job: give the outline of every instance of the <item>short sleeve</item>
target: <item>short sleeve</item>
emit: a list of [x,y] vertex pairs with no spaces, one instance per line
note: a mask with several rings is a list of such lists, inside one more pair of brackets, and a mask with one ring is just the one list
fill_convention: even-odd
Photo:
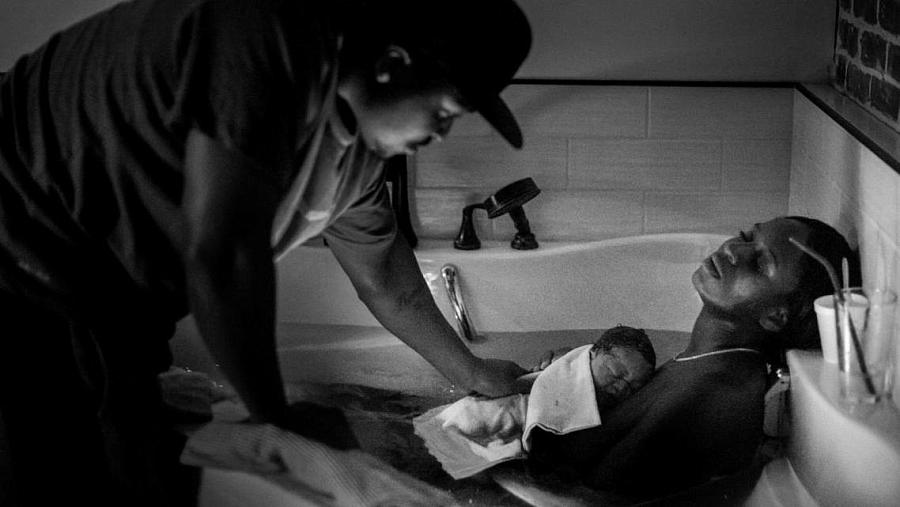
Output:
[[379,177],[356,202],[339,217],[323,232],[323,236],[330,242],[340,241],[358,248],[374,249],[389,248],[393,242],[397,232],[396,220],[390,205],[390,197],[387,185],[383,178]]
[[[289,171],[291,158],[298,141],[303,119],[309,117],[318,104],[311,100],[311,93],[321,79],[326,56],[324,40],[320,37],[317,44],[302,39],[317,40],[316,33],[286,35],[273,2],[235,1],[205,1],[183,20],[174,45],[178,79],[175,103],[179,105],[178,113],[183,120],[226,146],[240,152],[270,171]],[[274,174],[283,183],[284,174]]]

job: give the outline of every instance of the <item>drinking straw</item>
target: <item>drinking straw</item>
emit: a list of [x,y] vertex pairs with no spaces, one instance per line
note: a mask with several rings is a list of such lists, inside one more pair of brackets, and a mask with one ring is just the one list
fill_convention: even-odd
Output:
[[843,283],[842,288],[847,289],[849,286],[849,265],[847,257],[842,257],[842,269]]
[[[833,267],[827,259],[806,245],[798,241],[794,237],[789,237],[788,240],[801,250],[812,257],[817,261],[826,269],[832,284],[835,293],[840,303],[845,303],[844,295],[839,285],[838,277]],[[849,310],[846,315],[849,322],[849,329],[859,365],[866,387],[870,394],[875,395],[876,391],[864,359],[863,351],[852,320]]]

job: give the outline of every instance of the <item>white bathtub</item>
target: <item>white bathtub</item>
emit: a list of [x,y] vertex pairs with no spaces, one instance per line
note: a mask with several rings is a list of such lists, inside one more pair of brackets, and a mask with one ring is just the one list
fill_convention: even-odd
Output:
[[[692,287],[691,275],[701,260],[723,241],[722,235],[670,234],[581,243],[543,243],[537,251],[514,251],[506,244],[487,244],[479,251],[458,251],[447,242],[425,242],[416,250],[420,265],[439,308],[455,328],[457,324],[439,271],[448,262],[457,267],[459,285],[474,328],[482,338],[468,345],[478,356],[509,358],[529,367],[546,351],[563,346],[574,346],[594,341],[601,330],[620,324],[647,329],[662,363],[683,348],[701,304]],[[307,382],[357,384],[412,394],[448,399],[461,395],[428,363],[380,326],[356,296],[351,284],[328,249],[322,246],[305,246],[295,250],[278,264],[278,341],[283,374],[288,385]],[[267,505],[301,505],[303,500],[249,474],[207,469],[203,475],[200,502],[202,506],[234,505],[235,499],[267,499]],[[177,364],[218,375],[189,318],[181,323],[173,343]]]
[[[440,271],[448,263],[456,266],[462,295],[475,331],[484,338],[470,345],[477,355],[513,359],[526,366],[552,347],[586,343],[598,337],[596,331],[622,324],[647,329],[663,361],[681,349],[701,304],[689,280],[698,263],[724,240],[721,235],[668,234],[582,243],[545,243],[534,251],[514,251],[506,244],[489,244],[477,251],[457,251],[448,243],[427,242],[416,250],[420,266],[441,311],[454,327],[458,327]],[[380,326],[356,296],[353,288],[328,250],[323,247],[306,247],[296,250],[279,264],[278,331],[285,377],[288,382],[307,381],[351,382],[424,394],[450,387],[428,364]]]
[[[476,354],[487,357],[504,357],[528,365],[543,353],[558,346],[582,344],[596,339],[597,331],[622,324],[646,329],[656,347],[660,363],[682,349],[701,304],[689,280],[698,263],[722,242],[725,236],[698,234],[665,234],[579,243],[544,243],[535,251],[514,251],[506,244],[486,244],[480,251],[457,251],[447,242],[424,242],[416,251],[423,274],[441,311],[453,326],[457,326],[440,271],[446,263],[456,265],[461,290],[475,330],[484,338],[469,345]],[[450,389],[434,369],[380,325],[357,298],[353,287],[328,249],[322,246],[305,246],[295,250],[278,264],[278,338],[285,382],[335,382],[354,383],[424,394]],[[202,370],[210,368],[191,322],[180,325],[175,354],[183,364]]]
[[[724,235],[666,234],[580,243],[543,243],[537,251],[512,251],[507,244],[486,244],[482,250],[468,252],[455,250],[447,243],[424,242],[417,251],[420,265],[438,306],[455,328],[457,324],[439,271],[447,263],[457,266],[460,285],[474,328],[483,338],[469,345],[478,356],[508,358],[530,367],[543,352],[565,345],[572,346],[594,341],[599,331],[621,323],[646,329],[654,344],[660,365],[683,348],[701,304],[689,279],[700,261],[725,240]],[[305,382],[358,384],[429,396],[455,395],[453,387],[419,356],[378,325],[356,296],[353,288],[326,247],[300,247],[278,264],[278,340],[284,377],[288,384]],[[876,471],[900,474],[900,425],[895,412],[881,415],[874,426],[858,415],[848,416],[829,399],[827,381],[824,385],[820,354],[791,355],[791,365],[797,370],[792,391],[796,434],[791,440],[789,459],[776,460],[764,472],[747,505],[795,505],[840,504],[850,500],[879,505],[897,499],[897,480],[876,488],[867,486],[867,476]],[[249,475],[206,470],[201,504],[214,505],[228,498],[273,498],[271,505],[282,505],[283,492]],[[184,321],[174,342],[178,363],[215,373],[190,321]],[[835,474],[829,471],[824,460],[833,461],[837,455],[846,466]],[[841,428],[845,435],[834,435],[834,428]],[[859,491],[876,491],[873,495],[861,495]]]

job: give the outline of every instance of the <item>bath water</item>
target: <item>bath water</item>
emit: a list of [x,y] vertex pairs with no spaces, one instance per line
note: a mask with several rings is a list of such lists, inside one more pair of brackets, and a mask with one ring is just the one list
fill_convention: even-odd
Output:
[[430,455],[421,439],[414,434],[412,419],[431,408],[444,404],[451,403],[461,396],[457,393],[447,392],[434,396],[419,396],[365,386],[344,384],[293,384],[288,387],[288,396],[295,401],[304,400],[342,409],[346,415],[362,449],[403,472],[449,493],[462,505],[489,506],[522,506],[527,505],[505,490],[485,474],[462,480],[453,480],[441,467],[438,461]]

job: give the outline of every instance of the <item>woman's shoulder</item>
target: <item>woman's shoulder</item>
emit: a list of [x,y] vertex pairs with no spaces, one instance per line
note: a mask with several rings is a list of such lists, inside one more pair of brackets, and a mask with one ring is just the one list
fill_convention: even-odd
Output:
[[708,357],[693,361],[679,361],[673,360],[666,363],[658,370],[654,379],[663,393],[669,404],[680,404],[688,400],[698,401],[707,398],[714,398],[725,396],[743,398],[763,396],[766,382],[766,371],[765,362],[759,357],[750,355],[729,357],[724,356]]

